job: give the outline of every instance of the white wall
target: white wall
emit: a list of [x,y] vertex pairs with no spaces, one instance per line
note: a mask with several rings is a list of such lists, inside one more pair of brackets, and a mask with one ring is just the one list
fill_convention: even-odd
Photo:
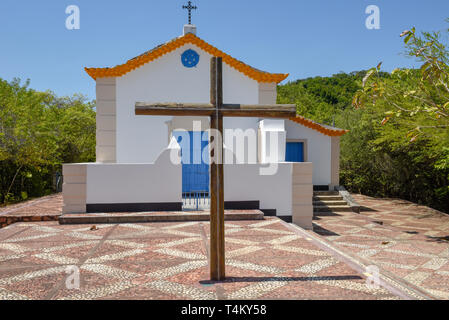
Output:
[[[224,136],[224,143],[227,148],[231,149],[236,157],[236,163],[258,163],[258,126],[259,118],[224,118],[223,124],[225,129]],[[242,148],[242,141],[244,141],[244,144]],[[236,129],[242,129],[237,131]]]
[[292,177],[293,163],[280,163],[276,174],[272,175],[260,175],[260,168],[265,165],[259,164],[225,165],[224,168],[225,188],[224,193],[225,201],[260,201],[260,209],[276,209],[278,216],[292,216]]
[[[163,151],[155,164],[107,164],[91,163],[64,165],[63,207],[64,213],[86,213],[86,205],[101,204],[176,203],[182,203],[182,165],[172,165],[171,158],[180,163],[180,149],[176,140],[172,139],[170,147]],[[262,169],[266,169],[266,165],[260,164],[225,165],[224,172],[224,189],[225,201],[260,201],[260,209],[275,209],[278,217],[292,216],[293,222],[306,229],[311,229],[313,214],[312,197],[313,193],[312,176],[312,163],[279,163],[272,175],[261,175]]]
[[117,204],[140,203],[178,203],[182,202],[182,165],[173,165],[169,160],[169,151],[165,151],[155,164],[87,164],[87,204]]
[[[188,44],[117,79],[117,163],[145,163],[154,162],[161,151],[166,147],[168,139],[168,128],[165,122],[173,118],[169,117],[135,116],[135,102],[177,102],[206,103],[210,102],[210,55],[192,44]],[[225,64],[223,70],[224,103],[258,104],[259,98],[259,86],[258,82],[247,77],[243,74]],[[180,57],[186,49],[193,49],[200,54],[199,64],[194,68],[186,68],[182,65]],[[240,123],[246,120],[234,119],[226,119],[225,128],[235,121]],[[251,121],[247,121],[249,127],[254,125]]]
[[286,123],[287,139],[288,140],[302,139],[307,140],[307,157],[306,162],[313,162],[313,185],[331,185],[331,137],[325,135],[315,130],[303,126],[287,119]]

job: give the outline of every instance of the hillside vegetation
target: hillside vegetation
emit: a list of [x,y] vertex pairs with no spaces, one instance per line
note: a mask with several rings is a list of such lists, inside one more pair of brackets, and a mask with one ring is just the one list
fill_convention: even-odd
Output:
[[21,201],[55,192],[56,174],[61,172],[61,163],[73,163],[89,161],[95,161],[95,133],[96,129],[94,104],[86,102],[85,98],[81,96],[66,97],[61,98],[50,92],[40,92],[30,89],[27,82],[23,84],[18,80],[8,82],[0,79],[0,204]]
[[[384,104],[378,104],[368,109],[356,109],[352,104],[354,95],[362,88],[362,83],[367,71],[361,71],[348,74],[342,73],[329,77],[315,77],[292,82],[278,87],[278,103],[296,103],[299,114],[318,122],[351,130],[341,139],[341,184],[351,191],[379,197],[398,197],[427,205],[449,213],[449,128],[441,128],[412,142],[407,136],[410,128],[414,128],[421,118],[405,117],[393,123],[381,125],[390,106]],[[420,75],[419,70],[410,70],[410,78],[417,83]],[[387,73],[381,73],[385,81],[396,81]]]
[[279,87],[278,103],[296,103],[299,114],[319,122],[351,130],[341,140],[341,183],[352,191],[379,197],[397,197],[423,204],[449,213],[449,53],[448,49],[449,29],[438,32],[424,32],[418,34],[414,27],[399,35],[403,38],[405,55],[415,60],[422,66],[418,69],[396,69],[389,73],[381,72],[382,63],[366,71],[338,74],[331,77],[318,77],[295,81]]

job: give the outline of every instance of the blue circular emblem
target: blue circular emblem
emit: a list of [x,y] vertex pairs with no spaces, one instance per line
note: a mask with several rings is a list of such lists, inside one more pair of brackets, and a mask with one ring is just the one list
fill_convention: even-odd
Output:
[[181,56],[181,59],[182,63],[185,67],[190,68],[197,66],[197,65],[199,62],[200,57],[198,53],[193,50],[189,49],[190,50],[186,50]]

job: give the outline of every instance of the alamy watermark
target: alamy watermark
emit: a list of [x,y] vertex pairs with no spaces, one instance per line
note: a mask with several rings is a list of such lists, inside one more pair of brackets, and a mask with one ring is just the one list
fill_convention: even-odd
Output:
[[380,8],[376,5],[370,5],[366,8],[365,12],[368,16],[366,19],[365,24],[367,29],[372,30],[378,30],[381,28],[380,23]]
[[[381,28],[380,19],[380,10],[379,6],[375,5],[370,5],[366,7],[365,12],[368,16],[366,17],[365,24],[366,28],[370,30],[378,30]],[[70,5],[66,7],[65,13],[68,15],[65,22],[65,25],[68,30],[80,30],[80,10],[79,6],[75,5]]]
[[80,290],[80,271],[78,267],[76,266],[68,266],[66,269],[66,274],[68,275],[66,279],[65,286],[66,284],[66,289],[71,290]]
[[68,30],[79,30],[80,28],[80,10],[78,6],[76,5],[70,5],[66,7],[65,13],[70,16],[66,17],[65,25]]
[[[277,173],[278,169],[278,163],[285,161],[281,159],[280,144],[280,133],[277,131],[268,131],[264,132],[264,142],[259,151],[258,142],[258,131],[252,128],[244,130],[240,128],[234,129],[224,129],[223,135],[217,129],[208,129],[203,131],[201,127],[201,121],[193,121],[193,138],[190,137],[189,131],[183,129],[175,130],[176,134],[172,139],[171,146],[170,160],[174,165],[188,164],[261,164],[260,171],[260,175],[273,175]],[[190,154],[191,150],[197,150],[192,153]],[[220,149],[223,144],[223,150]]]

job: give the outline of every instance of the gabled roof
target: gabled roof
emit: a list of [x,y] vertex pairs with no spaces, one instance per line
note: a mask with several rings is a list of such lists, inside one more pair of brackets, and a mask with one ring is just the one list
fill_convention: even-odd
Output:
[[120,77],[140,67],[145,64],[155,60],[181,47],[186,44],[194,44],[211,55],[217,57],[222,57],[224,62],[238,71],[259,82],[272,83],[279,83],[288,77],[288,74],[274,74],[262,71],[254,68],[230,56],[209,44],[192,33],[188,33],[185,35],[177,38],[165,44],[159,46],[139,56],[128,61],[124,64],[109,68],[85,68],[86,72],[94,79],[105,77]]
[[296,118],[290,118],[289,120],[315,130],[325,135],[333,137],[342,136],[347,133],[349,132],[349,130],[345,130],[332,127],[323,125],[315,122],[311,120],[305,118],[301,116],[297,115]]

